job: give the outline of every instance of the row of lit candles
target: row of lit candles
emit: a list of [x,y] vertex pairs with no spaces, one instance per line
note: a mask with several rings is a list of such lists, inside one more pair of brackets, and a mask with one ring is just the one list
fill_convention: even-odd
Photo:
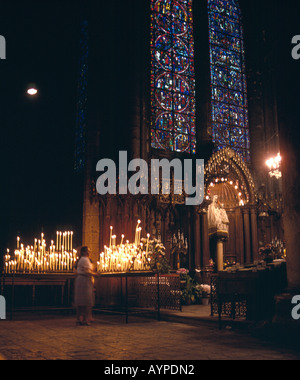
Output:
[[[51,240],[50,252],[65,252],[63,251],[72,252],[73,250],[73,235],[74,235],[73,231],[68,231],[64,232],[58,231],[56,233],[56,245],[55,247],[54,242],[55,241]],[[35,251],[44,251],[45,247],[44,233],[41,233],[41,239],[35,239],[34,241],[34,245],[32,249]],[[20,241],[20,237],[17,237],[17,250],[19,250],[21,246]]]
[[[17,248],[14,252],[14,256],[12,258],[8,248],[7,253],[4,257],[4,272],[8,274],[11,273],[39,273],[60,272],[73,271],[78,258],[77,251],[73,249],[73,232],[61,232],[57,231],[56,238],[56,246],[52,240],[48,251],[43,232],[40,239],[35,239],[34,245],[25,247],[20,241],[19,236],[17,239]],[[103,251],[100,255],[97,264],[97,273],[109,273],[133,271],[148,271],[150,266],[148,255],[150,234],[147,234],[147,239],[145,245],[141,241],[141,233],[142,229],[140,226],[141,222],[139,219],[136,229],[134,243],[129,243],[128,240],[124,242],[125,235],[122,235],[120,244],[118,246],[116,241],[117,237],[113,233],[113,227],[110,227],[110,239],[109,246],[105,246]]]
[[55,247],[53,239],[48,251],[47,250],[46,243],[43,232],[41,235],[41,239],[34,239],[34,245],[25,247],[20,241],[20,237],[17,237],[17,248],[14,252],[14,257],[11,257],[9,249],[4,257],[4,272],[8,274],[11,273],[32,273],[36,272],[40,273],[51,272],[58,272],[73,271],[77,260],[77,251],[73,249],[73,232],[68,231],[66,232],[57,232],[57,243]]
[[124,243],[124,235],[121,236],[121,241],[119,245],[116,244],[117,235],[113,235],[113,227],[110,227],[110,241],[109,246],[104,246],[104,252],[101,253],[97,265],[97,272],[102,273],[109,273],[133,271],[145,271],[149,270],[149,261],[148,256],[150,235],[147,233],[147,241],[145,246],[141,241],[141,233],[142,229],[140,226],[141,221],[139,219],[135,232],[135,238],[134,243],[130,244],[128,240]]

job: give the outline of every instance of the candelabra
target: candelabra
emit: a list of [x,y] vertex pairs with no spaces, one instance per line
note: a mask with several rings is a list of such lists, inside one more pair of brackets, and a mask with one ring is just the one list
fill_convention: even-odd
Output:
[[179,230],[178,229],[177,234],[174,233],[171,239],[171,250],[172,252],[178,249],[187,252],[188,250],[188,242],[186,237],[185,239],[184,233]]
[[279,180],[282,177],[281,166],[282,159],[279,152],[277,155],[277,156],[266,161],[266,165],[268,166],[269,170],[269,174],[271,178],[274,177]]

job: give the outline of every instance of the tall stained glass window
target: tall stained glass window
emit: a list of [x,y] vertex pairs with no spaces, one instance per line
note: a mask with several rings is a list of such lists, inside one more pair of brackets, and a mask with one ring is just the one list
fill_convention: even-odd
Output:
[[74,171],[77,173],[81,173],[85,165],[86,141],[86,134],[87,112],[87,99],[88,77],[88,56],[89,52],[88,45],[88,21],[83,21],[81,25],[80,36],[80,49],[79,53],[80,57],[79,64],[78,96],[77,105],[77,114],[75,134],[75,156]]
[[195,109],[194,51],[193,34],[192,0],[151,0],[152,19],[151,24],[152,36],[151,40],[152,62],[151,89],[152,87],[152,112],[151,141],[152,148],[194,154],[196,150]]
[[225,147],[230,147],[244,158],[246,162],[250,162],[250,146],[246,81],[243,34],[240,9],[236,0],[208,0],[209,22],[210,49],[211,71],[212,103],[212,129],[213,141],[219,150]]

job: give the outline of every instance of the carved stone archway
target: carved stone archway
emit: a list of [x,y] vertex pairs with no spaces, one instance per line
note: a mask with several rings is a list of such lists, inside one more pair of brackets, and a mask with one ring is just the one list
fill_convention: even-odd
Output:
[[[206,201],[208,204],[214,195],[218,195],[220,201],[227,212],[230,222],[230,232],[228,241],[225,246],[225,257],[230,261],[238,262],[242,264],[247,263],[251,263],[258,259],[258,239],[257,216],[257,199],[254,182],[248,166],[239,155],[229,148],[225,148],[213,154],[205,168],[205,189]],[[214,254],[211,248],[211,255],[213,258]]]
[[206,165],[205,170],[205,187],[206,195],[210,196],[208,191],[212,184],[226,183],[233,187],[239,195],[241,192],[240,199],[245,203],[243,204],[253,205],[257,203],[257,197],[255,193],[255,187],[252,175],[247,165],[239,155],[229,148],[225,148],[215,153],[214,153]]

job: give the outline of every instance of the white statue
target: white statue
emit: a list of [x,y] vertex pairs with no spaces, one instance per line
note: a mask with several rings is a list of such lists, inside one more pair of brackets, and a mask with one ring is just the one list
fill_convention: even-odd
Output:
[[229,233],[229,220],[226,212],[224,208],[223,209],[216,194],[213,198],[213,203],[209,206],[208,211],[208,223],[209,233],[212,234],[219,232],[227,234]]

